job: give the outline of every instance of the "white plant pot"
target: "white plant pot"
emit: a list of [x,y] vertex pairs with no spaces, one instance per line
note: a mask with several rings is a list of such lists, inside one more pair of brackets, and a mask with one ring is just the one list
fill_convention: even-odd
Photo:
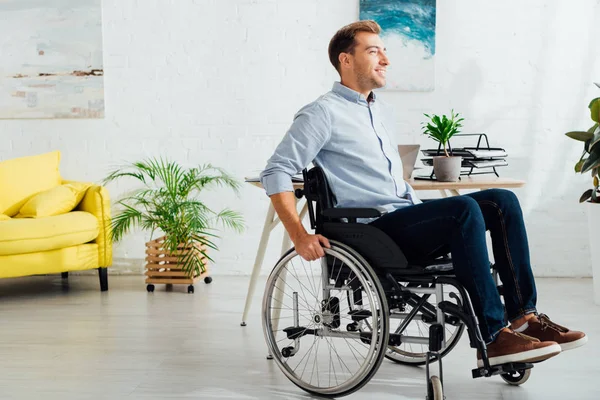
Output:
[[594,298],[594,303],[600,306],[600,204],[588,202],[588,218],[589,238],[590,250],[592,266]]

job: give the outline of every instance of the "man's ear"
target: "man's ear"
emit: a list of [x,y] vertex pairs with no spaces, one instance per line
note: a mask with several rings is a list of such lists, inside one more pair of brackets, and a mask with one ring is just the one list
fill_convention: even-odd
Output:
[[340,63],[340,68],[347,67],[351,64],[350,55],[347,53],[343,53],[343,52],[339,54],[338,59]]

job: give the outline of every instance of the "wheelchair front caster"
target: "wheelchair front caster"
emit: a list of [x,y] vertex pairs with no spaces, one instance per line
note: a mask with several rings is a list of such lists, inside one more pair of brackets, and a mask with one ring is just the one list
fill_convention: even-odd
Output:
[[189,285],[187,289],[187,292],[190,293],[194,293],[194,287],[193,285]]
[[348,332],[354,332],[358,330],[358,324],[354,323],[349,323],[346,328]]
[[147,287],[147,291],[150,292],[154,292],[155,286],[152,284],[148,284]]
[[531,374],[531,369],[519,370],[515,371],[509,373],[501,374],[501,378],[507,383],[514,386],[518,386],[526,382],[529,378]]
[[294,348],[292,347],[284,347],[281,352],[283,357],[288,358],[293,355],[293,352]]
[[212,277],[207,276],[207,277],[204,278],[204,282],[207,284],[210,284],[212,281]]
[[430,379],[428,386],[428,394],[426,400],[444,400],[443,391],[443,389],[440,378],[437,376],[432,376]]

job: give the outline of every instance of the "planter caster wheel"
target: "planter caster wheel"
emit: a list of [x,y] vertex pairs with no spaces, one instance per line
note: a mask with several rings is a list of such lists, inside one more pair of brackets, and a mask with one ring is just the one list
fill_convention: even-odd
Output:
[[194,293],[194,287],[193,285],[189,285],[187,289],[187,292],[190,293]]
[[154,292],[155,286],[152,284],[148,284],[147,287],[147,291],[150,292]]
[[207,276],[207,277],[204,278],[204,282],[207,284],[210,284],[212,281],[212,277]]

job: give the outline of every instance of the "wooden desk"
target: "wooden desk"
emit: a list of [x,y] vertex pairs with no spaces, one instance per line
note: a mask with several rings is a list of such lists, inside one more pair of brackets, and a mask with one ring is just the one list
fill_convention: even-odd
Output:
[[[479,175],[470,177],[461,177],[461,180],[456,182],[442,182],[426,180],[416,180],[412,179],[407,181],[416,191],[431,190],[438,190],[443,197],[448,197],[448,193],[452,196],[456,196],[460,195],[459,190],[482,190],[496,188],[501,188],[508,189],[521,187],[525,185],[524,181],[515,179],[492,176]],[[246,326],[246,320],[251,304],[258,276],[260,272],[269,238],[271,232],[280,222],[271,203],[270,204],[267,213],[253,268],[246,299],[241,325]],[[291,241],[287,233],[284,229],[281,251],[281,255],[291,248]],[[307,205],[305,201],[299,213],[301,221],[307,212]],[[261,182],[247,182],[257,187],[262,189]],[[293,183],[294,189],[299,188],[303,188],[303,183]],[[296,205],[300,201],[296,198]]]

